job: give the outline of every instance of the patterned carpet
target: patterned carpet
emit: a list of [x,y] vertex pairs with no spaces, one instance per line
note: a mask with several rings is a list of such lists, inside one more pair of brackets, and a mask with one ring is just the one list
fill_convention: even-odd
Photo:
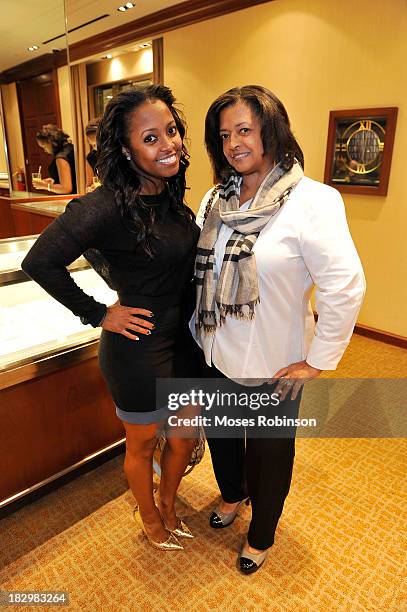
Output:
[[[253,576],[241,576],[235,568],[236,556],[247,529],[251,509],[245,508],[232,526],[218,533],[208,527],[208,516],[218,496],[208,451],[202,464],[183,480],[180,493],[184,501],[179,506],[196,538],[185,542],[185,551],[164,554],[149,547],[132,521],[131,510],[134,504],[122,472],[122,457],[116,458],[0,521],[0,590],[64,590],[70,593],[70,610],[103,611],[240,611],[253,610],[311,612],[328,611],[407,611],[407,508],[406,461],[407,441],[403,439],[298,439],[293,482],[277,532],[276,542],[264,567]],[[335,377],[402,377],[407,371],[406,351],[354,335],[350,348]]]

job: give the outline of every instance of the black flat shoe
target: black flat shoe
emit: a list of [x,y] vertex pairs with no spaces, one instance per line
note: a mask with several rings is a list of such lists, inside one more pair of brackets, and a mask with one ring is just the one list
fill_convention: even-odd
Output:
[[246,549],[247,544],[245,544],[242,550],[239,554],[238,559],[238,567],[242,573],[247,574],[251,574],[257,571],[263,564],[267,557],[268,553],[268,549],[260,553],[256,554],[250,552]]
[[246,498],[240,502],[232,512],[228,513],[223,512],[217,507],[211,515],[209,521],[210,526],[215,529],[219,529],[224,528],[232,524],[234,521],[242,504],[250,505],[250,499]]

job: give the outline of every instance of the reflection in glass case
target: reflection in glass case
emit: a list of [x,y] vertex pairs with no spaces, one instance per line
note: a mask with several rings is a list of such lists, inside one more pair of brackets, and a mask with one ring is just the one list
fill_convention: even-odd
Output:
[[[31,236],[20,239],[9,239],[0,241],[0,372],[4,371],[71,348],[98,339],[101,330],[88,325],[84,326],[77,317],[51,297],[38,285],[29,279],[20,269],[21,261],[37,237]],[[83,258],[79,258],[70,268],[75,282],[86,292],[98,301],[109,305],[117,301],[117,296],[88,264]]]
[[116,95],[121,92],[131,89],[136,85],[152,84],[152,79],[142,80],[133,79],[131,80],[121,81],[119,82],[101,85],[94,88],[94,103],[96,116],[102,116],[108,102]]

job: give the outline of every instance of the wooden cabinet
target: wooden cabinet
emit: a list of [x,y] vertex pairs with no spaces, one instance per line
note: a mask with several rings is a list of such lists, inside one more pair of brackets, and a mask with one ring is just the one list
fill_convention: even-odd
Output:
[[[116,416],[114,406],[100,373],[96,355],[91,354],[82,361],[75,363],[75,354],[71,356],[72,364],[65,367],[56,367],[55,371],[0,389],[0,508],[51,480],[82,464],[93,455],[107,450],[115,443],[123,439],[124,433],[122,423]],[[98,350],[95,344],[94,353]]]

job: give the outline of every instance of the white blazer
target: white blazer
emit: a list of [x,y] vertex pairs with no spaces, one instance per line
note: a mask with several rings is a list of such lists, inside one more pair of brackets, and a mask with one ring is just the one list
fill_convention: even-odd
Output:
[[[365,280],[361,263],[348,228],[343,201],[339,192],[331,187],[303,176],[280,210],[270,220],[260,233],[253,249],[257,268],[260,302],[255,308],[255,316],[252,320],[238,319],[227,316],[224,325],[211,334],[195,330],[195,314],[190,321],[191,333],[204,352],[207,365],[213,364],[229,378],[252,379],[245,384],[257,384],[272,377],[281,368],[304,359],[313,367],[323,370],[334,370],[349,343],[365,291]],[[227,241],[233,230],[223,224],[215,246],[216,273],[219,274]],[[212,188],[203,198],[196,222],[202,227],[204,213]],[[309,298],[314,285],[316,289],[315,298],[318,320],[316,326]],[[244,204],[241,209],[249,208],[250,201]]]

